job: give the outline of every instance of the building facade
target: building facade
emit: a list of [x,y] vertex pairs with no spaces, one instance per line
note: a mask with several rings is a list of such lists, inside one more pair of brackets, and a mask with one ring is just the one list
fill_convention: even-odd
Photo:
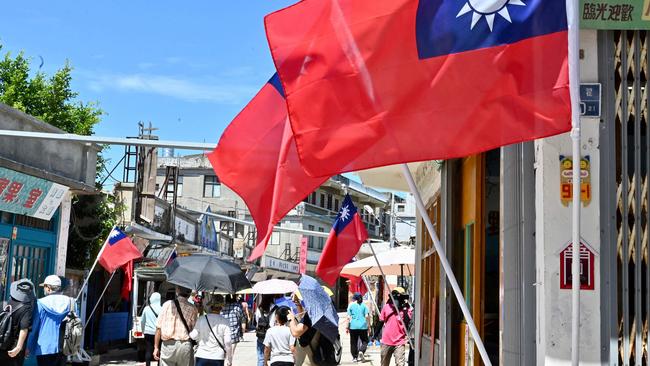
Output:
[[[435,227],[493,364],[512,365],[569,365],[571,361],[571,167],[571,138],[567,134],[532,142],[514,145],[461,159],[445,161],[438,171],[432,161],[418,168],[417,180]],[[580,360],[580,365],[645,365],[648,359],[648,324],[650,312],[650,268],[648,264],[649,206],[648,188],[650,165],[647,78],[649,63],[647,54],[649,22],[624,23],[620,19],[588,25],[599,29],[582,29],[580,39],[581,91],[587,114],[582,117],[581,164],[582,187]],[[417,353],[419,365],[480,365],[480,358],[426,231],[418,220],[416,306]],[[623,2],[583,1],[580,8],[584,18],[589,16],[592,4],[611,12],[621,8]],[[639,6],[635,1],[627,6]]]

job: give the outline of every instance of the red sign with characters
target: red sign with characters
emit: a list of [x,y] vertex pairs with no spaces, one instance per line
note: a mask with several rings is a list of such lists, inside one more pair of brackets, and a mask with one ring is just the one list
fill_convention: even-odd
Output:
[[[594,286],[595,280],[594,276],[595,254],[591,248],[582,241],[581,240],[580,247],[580,290],[594,290]],[[572,243],[569,243],[560,253],[560,289],[572,289],[572,262],[573,254]]]

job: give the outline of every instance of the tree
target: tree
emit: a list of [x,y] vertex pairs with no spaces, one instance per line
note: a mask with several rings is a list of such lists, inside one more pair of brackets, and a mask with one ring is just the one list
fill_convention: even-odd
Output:
[[[82,135],[93,135],[93,127],[100,122],[103,112],[96,102],[85,102],[78,100],[78,93],[71,89],[71,78],[72,66],[67,62],[50,77],[40,71],[32,72],[29,59],[21,52],[14,57],[8,52],[0,61],[0,101],[67,132]],[[112,196],[102,193],[97,195],[86,195],[74,197],[72,207],[67,260],[66,265],[71,268],[84,269],[93,261],[99,249],[115,223],[122,207]],[[106,162],[99,154],[97,168],[98,176]],[[101,190],[100,184],[96,182],[96,187]]]

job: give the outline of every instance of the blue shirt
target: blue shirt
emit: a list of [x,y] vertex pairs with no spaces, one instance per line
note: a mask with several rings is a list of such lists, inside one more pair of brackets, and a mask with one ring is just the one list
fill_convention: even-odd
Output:
[[74,300],[67,296],[59,294],[52,294],[38,300],[34,315],[32,330],[29,335],[27,346],[31,355],[46,355],[59,353],[59,331],[62,321],[68,314],[70,307]]
[[362,304],[355,302],[348,306],[347,312],[350,318],[350,324],[349,329],[354,330],[368,330],[368,324],[366,318],[370,312],[363,302]]

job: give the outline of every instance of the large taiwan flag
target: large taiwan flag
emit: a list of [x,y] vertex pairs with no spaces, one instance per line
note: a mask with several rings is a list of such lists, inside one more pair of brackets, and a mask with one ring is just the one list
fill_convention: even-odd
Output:
[[358,252],[362,244],[367,240],[368,236],[366,229],[359,215],[356,207],[353,203],[349,195],[346,195],[334,223],[316,268],[317,275],[325,282],[334,287],[343,267],[351,261]]
[[262,256],[270,238],[275,224],[308,195],[326,181],[328,177],[316,178],[307,176],[300,163],[288,118],[284,94],[277,75],[275,74],[249,103],[235,118],[224,131],[216,148],[208,157],[220,181],[236,192],[244,200],[256,225],[257,231],[257,244],[248,260],[253,260]]
[[104,244],[100,254],[99,263],[110,273],[130,262],[135,259],[141,258],[142,255],[138,249],[126,234],[116,227],[114,227],[111,231],[108,238]]
[[569,79],[567,0],[304,0],[292,6],[269,15],[265,18],[268,40],[286,96],[288,111],[299,155],[304,168],[311,176],[327,176],[342,172],[406,162],[461,157],[509,144],[562,133],[570,130],[571,114]]

